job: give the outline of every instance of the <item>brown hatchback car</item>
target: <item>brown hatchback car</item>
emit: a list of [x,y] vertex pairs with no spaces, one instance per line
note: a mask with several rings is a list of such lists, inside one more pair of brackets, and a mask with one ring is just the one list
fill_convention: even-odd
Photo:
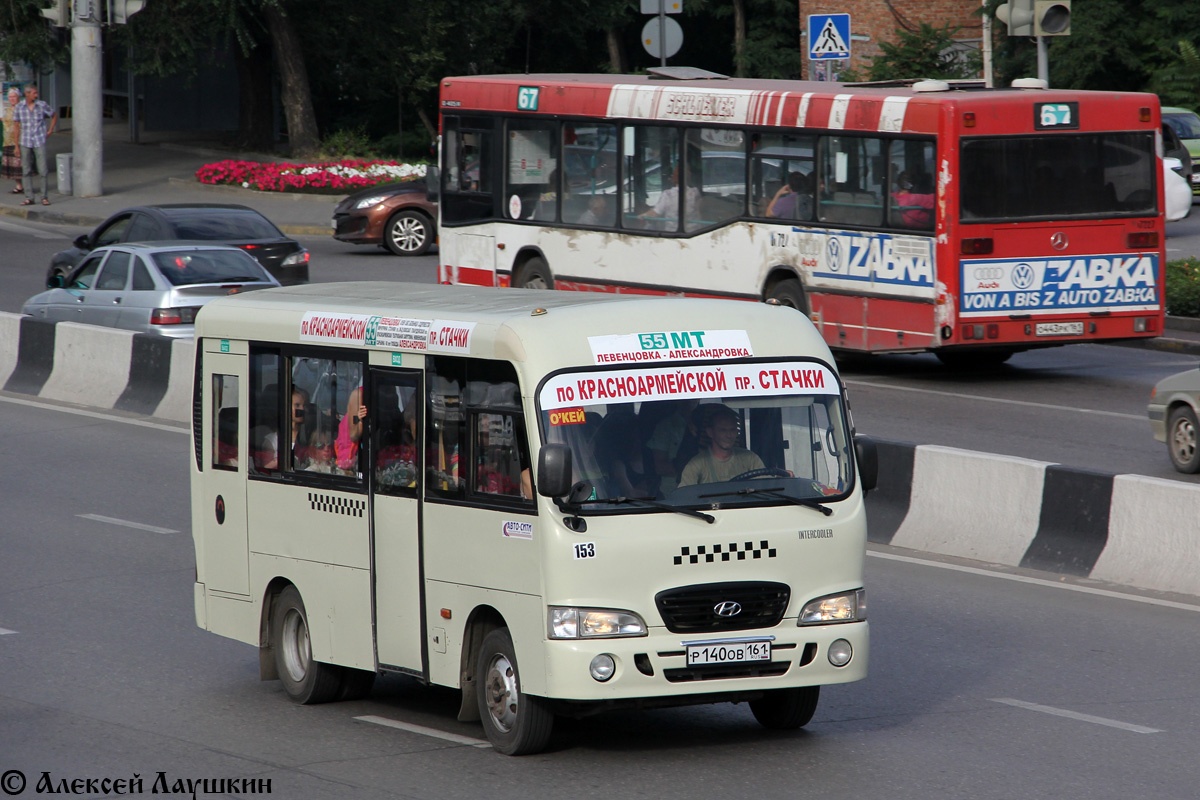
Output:
[[437,204],[427,198],[427,188],[424,178],[410,181],[376,186],[346,197],[335,207],[332,223],[334,239],[349,243],[363,245],[379,245],[400,256],[423,255],[436,241]]

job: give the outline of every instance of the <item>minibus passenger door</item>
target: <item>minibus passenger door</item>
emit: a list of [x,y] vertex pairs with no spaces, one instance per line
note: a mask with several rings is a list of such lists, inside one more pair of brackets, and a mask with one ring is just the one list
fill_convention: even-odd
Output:
[[[247,408],[249,385],[246,343],[204,339],[203,344],[203,405],[202,490],[196,500],[199,504],[199,516],[205,527],[202,571],[200,577],[209,590],[244,595],[249,595],[246,483],[249,457],[247,422]],[[221,346],[229,349],[220,353]]]
[[418,510],[422,470],[421,463],[420,433],[422,429],[422,372],[416,370],[372,369],[369,390],[370,448],[367,455],[372,500],[376,638],[378,665],[421,675],[425,673],[423,656],[420,529]]

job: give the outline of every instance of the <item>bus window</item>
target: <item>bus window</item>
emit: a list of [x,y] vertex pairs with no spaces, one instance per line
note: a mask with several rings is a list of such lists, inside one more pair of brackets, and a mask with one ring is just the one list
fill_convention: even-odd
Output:
[[298,357],[292,360],[292,386],[307,393],[311,419],[299,431],[308,437],[304,442],[299,439],[293,443],[293,469],[300,472],[348,476],[359,474],[360,440],[365,421],[360,414],[363,371],[362,362],[324,358]]
[[276,353],[252,353],[251,359],[250,449],[252,457],[249,466],[252,474],[264,475],[273,473],[280,468],[280,397],[279,386],[281,357]]
[[703,227],[727,222],[740,216],[744,212],[746,195],[746,170],[745,135],[739,131],[702,128],[687,130],[686,143],[685,181],[689,192],[698,190],[700,201],[695,207],[689,206],[685,218],[685,231],[691,231]]
[[465,494],[465,481],[461,478],[460,459],[465,449],[465,413],[462,402],[463,364],[462,359],[429,359],[428,381],[429,405],[427,409],[427,425],[426,491],[427,495],[445,498],[462,498]]
[[[815,136],[756,134],[753,145],[751,167],[751,212],[754,216],[804,220],[812,220],[815,167]],[[793,189],[798,184],[799,191]]]
[[442,220],[446,222],[467,222],[490,218],[493,213],[491,160],[492,134],[493,123],[491,119],[446,117],[442,149],[443,159],[443,182],[440,203]]
[[935,169],[934,146],[932,142],[906,140],[892,142],[890,146],[889,170],[890,178],[889,224],[898,227],[925,230],[933,230],[935,199]]
[[[639,126],[625,128],[625,161],[622,209],[625,221],[632,227],[661,231],[678,231],[680,227],[681,198],[679,193],[680,169],[680,150],[679,131],[674,128],[655,126]],[[687,194],[689,206],[694,214],[700,192],[690,187]]]
[[504,155],[507,167],[505,171],[504,210],[512,219],[530,219],[553,223],[558,218],[558,135],[556,122],[527,122],[522,120],[509,122]]
[[212,459],[212,466],[218,469],[237,470],[239,457],[238,442],[238,377],[233,375],[213,374],[212,379],[212,417],[217,423],[213,426]]
[[617,208],[616,170],[617,154],[617,128],[613,125],[599,125],[583,127],[568,124],[563,127],[562,161],[564,182],[561,212],[562,221],[570,224],[609,227],[615,227]]
[[858,225],[879,226],[883,223],[883,173],[882,140],[873,137],[821,137],[818,203],[820,221]]

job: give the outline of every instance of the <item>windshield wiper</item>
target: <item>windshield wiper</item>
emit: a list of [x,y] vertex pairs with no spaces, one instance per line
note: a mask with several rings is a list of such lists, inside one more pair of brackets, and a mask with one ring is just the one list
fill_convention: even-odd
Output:
[[796,505],[814,509],[827,516],[833,514],[832,509],[818,501],[805,498],[799,498],[785,492],[783,487],[772,487],[770,488],[745,488],[737,490],[697,495],[701,499],[723,496],[744,496],[761,494],[784,499]]
[[629,497],[620,496],[616,497],[590,500],[584,502],[591,503],[615,505],[634,503],[662,510],[670,511],[701,519],[710,524],[715,523],[715,517],[705,513],[660,502],[651,497]]

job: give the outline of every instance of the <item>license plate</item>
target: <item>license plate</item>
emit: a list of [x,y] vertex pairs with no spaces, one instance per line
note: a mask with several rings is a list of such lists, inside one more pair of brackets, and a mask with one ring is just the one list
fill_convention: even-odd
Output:
[[1057,322],[1037,323],[1035,332],[1037,336],[1083,335],[1084,329],[1084,322]]
[[764,661],[771,661],[771,646],[769,641],[693,644],[685,645],[688,666],[695,666]]
[[1200,172],[1193,172],[1191,179],[1192,183],[1200,183]]

